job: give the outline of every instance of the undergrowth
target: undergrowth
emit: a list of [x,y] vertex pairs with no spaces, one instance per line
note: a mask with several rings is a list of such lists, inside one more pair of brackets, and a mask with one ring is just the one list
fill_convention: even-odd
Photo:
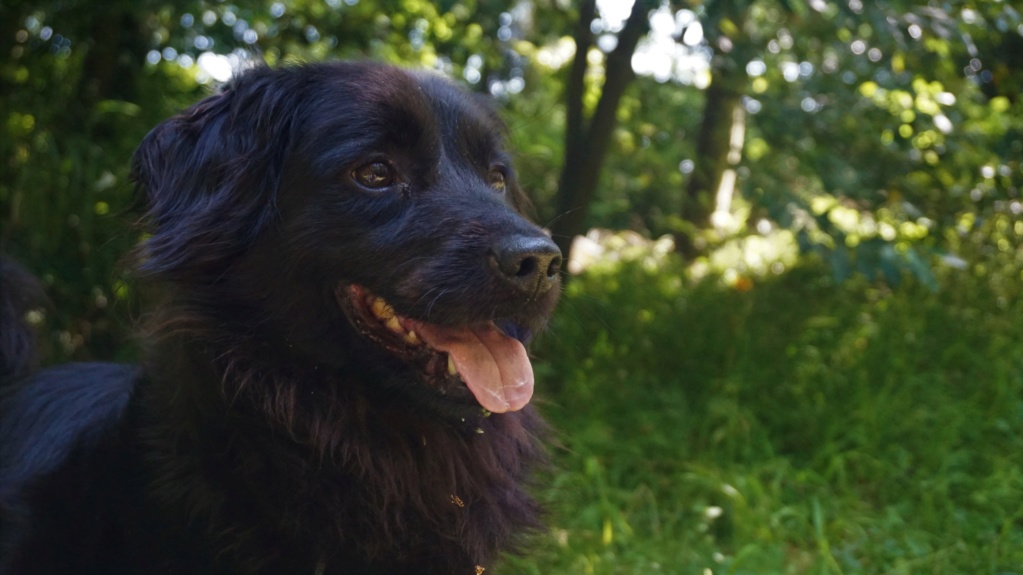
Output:
[[556,470],[545,478],[540,493],[551,509],[550,529],[526,558],[508,558],[495,572],[551,575],[680,573],[685,574],[1023,573],[1023,303],[1018,285],[999,291],[963,272],[942,277],[938,292],[908,282],[893,290],[860,279],[837,284],[812,263],[734,290],[711,278],[690,281],[679,262],[670,258],[656,265],[638,260],[588,272],[570,282],[554,323],[537,347],[538,403],[557,429]]

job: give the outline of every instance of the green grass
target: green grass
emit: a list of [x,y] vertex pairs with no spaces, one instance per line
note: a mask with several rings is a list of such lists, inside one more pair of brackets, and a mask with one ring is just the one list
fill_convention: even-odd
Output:
[[711,280],[689,282],[677,261],[658,267],[635,262],[614,269],[592,270],[569,285],[554,325],[537,348],[538,403],[557,429],[556,470],[544,478],[539,492],[551,508],[550,529],[525,558],[509,558],[494,572],[527,574],[788,573],[854,574],[859,573],[1023,573],[1023,304],[1018,284],[996,290],[980,277],[946,276],[938,293],[910,284],[893,291],[858,279],[836,286],[821,270],[806,265],[737,292]]

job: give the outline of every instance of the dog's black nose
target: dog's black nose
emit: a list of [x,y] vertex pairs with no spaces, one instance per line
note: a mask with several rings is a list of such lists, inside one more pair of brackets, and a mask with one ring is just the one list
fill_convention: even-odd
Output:
[[556,244],[547,236],[530,236],[516,235],[503,238],[495,244],[492,254],[492,261],[501,277],[521,292],[539,295],[550,290],[557,278],[562,264],[562,255]]

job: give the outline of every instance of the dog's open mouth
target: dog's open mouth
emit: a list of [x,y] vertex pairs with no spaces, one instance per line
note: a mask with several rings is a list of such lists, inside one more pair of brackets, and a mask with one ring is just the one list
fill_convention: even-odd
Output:
[[463,384],[482,407],[496,413],[520,410],[530,401],[533,392],[534,380],[531,364],[523,344],[518,340],[507,335],[492,322],[450,327],[424,322],[399,315],[387,301],[358,285],[350,284],[337,287],[337,299],[353,324],[363,336],[415,368],[426,383],[442,394]]

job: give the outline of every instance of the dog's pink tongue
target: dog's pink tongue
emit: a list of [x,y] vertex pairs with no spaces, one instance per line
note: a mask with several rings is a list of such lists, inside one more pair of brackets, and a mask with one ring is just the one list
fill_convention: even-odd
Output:
[[418,324],[417,331],[431,347],[449,354],[464,382],[480,404],[489,411],[497,413],[520,410],[530,401],[533,392],[534,378],[532,368],[524,346],[519,341],[504,334],[494,325],[490,323],[481,326],[450,328],[427,324]]

